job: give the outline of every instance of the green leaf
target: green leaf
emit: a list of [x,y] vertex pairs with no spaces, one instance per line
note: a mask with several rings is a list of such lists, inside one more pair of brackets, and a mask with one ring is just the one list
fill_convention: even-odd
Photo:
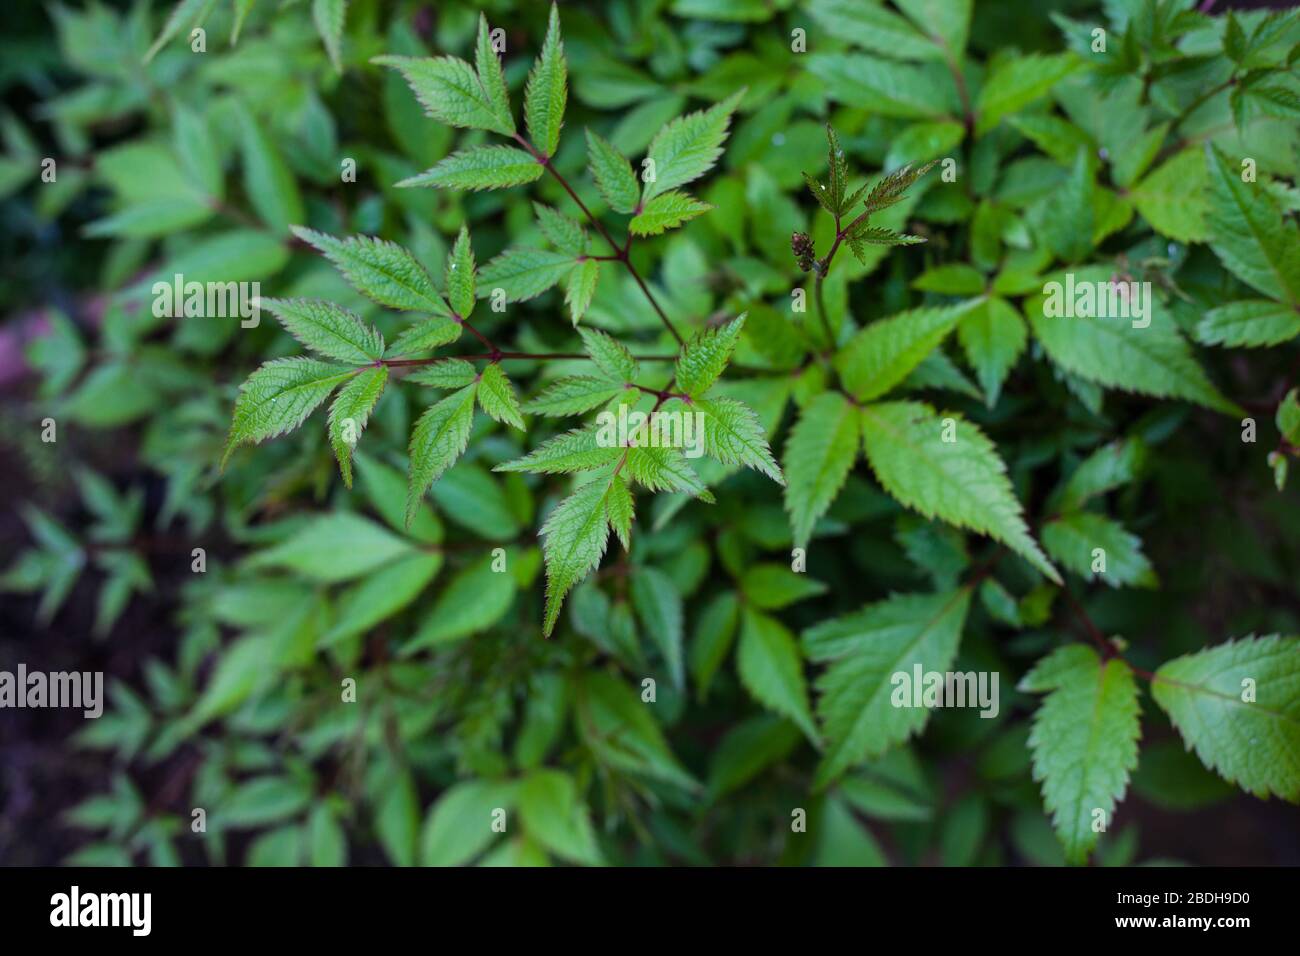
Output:
[[515,126],[507,104],[503,111],[495,81],[490,78],[487,90],[479,76],[467,62],[455,57],[420,58],[387,55],[371,58],[373,64],[392,67],[401,73],[429,117],[454,127],[489,130],[508,137],[515,134]]
[[241,124],[241,142],[244,176],[244,188],[258,216],[277,233],[287,232],[294,223],[300,222],[306,217],[296,179],[284,159],[258,123],[246,109],[241,109],[239,113]]
[[461,337],[464,326],[459,322],[449,317],[440,316],[410,327],[400,334],[388,347],[387,352],[388,357],[396,357],[436,348],[456,341]]
[[367,325],[354,313],[331,302],[317,299],[286,299],[264,298],[259,302],[274,313],[286,329],[307,348],[325,357],[356,365],[366,365],[378,360],[384,355],[384,343],[381,335],[372,327]]
[[501,472],[526,472],[548,474],[559,474],[590,470],[617,462],[622,456],[623,450],[617,446],[600,443],[596,428],[589,427],[567,432],[549,440],[522,458],[497,465],[494,470]]
[[616,149],[597,134],[588,129],[586,133],[590,171],[600,193],[612,210],[619,213],[633,213],[640,203],[640,185],[627,159]]
[[[1051,296],[1071,287],[1056,280],[1067,277],[1059,275],[1047,283],[1050,298],[1036,297],[1026,303],[1025,310],[1036,337],[1053,361],[1067,371],[1106,387],[1161,397],[1178,397],[1233,415],[1239,410],[1215,389],[1190,352],[1172,320],[1165,315],[1159,303],[1147,300],[1145,320],[1122,317],[1087,317],[1067,314],[1067,310],[1053,305]],[[1074,272],[1075,280],[1090,281],[1097,275],[1101,283],[1109,282],[1109,270],[1089,269]],[[1111,311],[1109,307],[1093,311]]]
[[549,636],[554,628],[564,597],[571,588],[599,563],[607,545],[609,530],[606,502],[612,485],[613,473],[611,469],[579,488],[551,512],[542,528],[547,579],[544,636]]
[[1038,226],[1048,246],[1057,257],[1066,262],[1077,262],[1087,257],[1093,246],[1094,221],[1093,206],[1094,184],[1085,154],[1081,151],[1077,156],[1069,176],[1047,199],[1042,208],[1042,215]]
[[1233,169],[1225,155],[1212,146],[1206,146],[1210,188],[1206,218],[1212,237],[1211,246],[1226,268],[1243,281],[1267,296],[1300,307],[1300,231],[1294,222],[1285,220],[1269,194],[1259,184],[1242,182],[1238,171]]
[[938,414],[928,405],[912,402],[894,402],[864,406],[860,411],[866,456],[871,468],[886,491],[905,505],[930,518],[937,517],[953,525],[983,533],[1007,545],[1054,582],[1061,583],[1059,572],[1049,563],[1030,534],[994,444],[974,425],[955,413]]
[[533,207],[537,215],[539,227],[548,240],[558,250],[576,258],[582,256],[587,246],[587,235],[581,224],[551,207],[534,201]]
[[567,66],[560,31],[558,8],[553,2],[551,9],[546,37],[541,51],[528,77],[525,93],[525,117],[529,137],[535,148],[546,157],[554,156],[558,148],[567,99]]
[[388,376],[388,368],[383,366],[364,369],[340,390],[330,408],[328,424],[328,433],[331,445],[337,458],[346,487],[351,488],[352,482],[351,459],[356,443],[384,389]]
[[738,627],[740,611],[740,606],[736,593],[732,591],[723,591],[705,606],[697,619],[690,654],[690,670],[700,700],[704,700],[715,674],[729,651]]
[[575,726],[581,738],[598,762],[613,768],[659,780],[689,791],[698,790],[698,785],[671,752],[650,707],[645,706],[635,692],[619,679],[608,674],[595,671],[580,676],[575,685]]
[[807,546],[817,520],[824,514],[838,495],[857,456],[859,424],[853,407],[844,396],[836,392],[824,392],[806,405],[799,420],[791,430],[784,452],[786,481],[785,506],[790,515],[795,546],[803,548]]
[[458,783],[447,789],[432,807],[423,827],[420,844],[420,862],[426,866],[459,866],[469,862],[484,851],[497,837],[493,827],[496,810],[512,811],[517,795],[517,785],[512,782],[479,779]]
[[985,290],[985,278],[980,272],[971,266],[961,263],[948,263],[928,269],[913,281],[912,287],[919,290],[950,295],[972,296],[979,295]]
[[561,416],[581,414],[605,404],[625,391],[625,387],[606,380],[582,376],[561,378],[550,384],[538,395],[523,405],[526,412],[548,416]]
[[675,228],[713,208],[710,204],[698,200],[681,191],[671,191],[657,195],[644,204],[642,210],[630,220],[628,228],[634,235],[643,236],[659,235],[668,230]]
[[583,258],[569,273],[566,282],[565,301],[575,327],[590,306],[599,280],[600,264],[599,260],[592,258]]
[[943,50],[930,36],[930,24],[920,31],[901,16],[884,6],[852,0],[813,0],[808,5],[808,11],[828,33],[872,52],[892,59],[911,60],[940,60],[943,56]]
[[631,576],[631,599],[644,630],[655,643],[667,665],[673,685],[680,690],[685,684],[683,653],[683,617],[682,598],[671,578],[657,568],[642,566],[634,569]]
[[1028,329],[1019,312],[1002,298],[991,297],[962,317],[958,326],[958,337],[968,361],[974,369],[989,408],[997,404],[1002,385],[1026,347],[1028,339]]
[[[1151,587],[1157,583],[1152,567],[1143,553],[1140,539],[1129,533],[1119,524],[1104,516],[1088,512],[1070,512],[1043,525],[1040,534],[1046,551],[1063,566],[1090,581],[1097,577],[1114,588],[1123,585]],[[1104,562],[1104,570],[1094,570],[1099,558]],[[1101,549],[1101,556],[1095,554],[1095,549]]]
[[734,320],[719,327],[706,328],[699,333],[686,345],[676,362],[676,380],[681,390],[692,398],[698,398],[708,391],[724,370],[734,350],[747,315],[743,313]]
[[398,558],[411,554],[412,544],[368,519],[352,513],[340,512],[318,516],[312,519],[286,540],[249,558],[248,566],[253,569],[269,567],[290,569],[309,580],[334,583],[362,576]]
[[901,382],[928,354],[934,350],[973,308],[973,303],[960,306],[917,309],[875,322],[861,330],[840,351],[835,360],[836,368],[847,391],[859,400],[868,400],[882,395]]
[[1273,346],[1292,339],[1300,334],[1300,310],[1268,300],[1250,299],[1225,304],[1207,312],[1195,329],[1196,339],[1203,344],[1220,345],[1231,348]]
[[416,423],[412,432],[409,448],[409,468],[406,525],[411,524],[430,485],[464,453],[472,423],[476,384],[471,384],[460,389],[429,408]]
[[1210,237],[1205,218],[1207,209],[1207,177],[1205,155],[1200,148],[1188,148],[1166,161],[1131,189],[1130,195],[1138,211],[1157,232],[1174,240],[1187,243],[1205,241]]
[[473,364],[465,360],[452,358],[443,359],[419,369],[405,378],[407,382],[439,388],[452,389],[460,388],[470,384],[478,379],[478,372]]
[[1108,829],[1113,822],[1113,810],[1126,791],[1130,773],[1136,768],[1140,731],[1137,687],[1132,671],[1124,661],[1113,659],[1103,664],[1091,647],[1075,644],[1059,648],[1036,665],[1020,684],[1021,691],[1049,692],[1036,713],[1029,743],[1033,754],[1033,777],[1041,783],[1044,800],[1069,863],[1083,864],[1098,839],[1097,821]]
[[779,484],[785,485],[784,475],[774,459],[762,424],[754,410],[735,398],[696,399],[690,408],[703,416],[703,440],[705,453],[726,465],[739,465],[755,469],[771,478]]
[[925,707],[894,706],[891,698],[901,690],[893,679],[900,672],[911,678],[917,665],[925,672],[946,672],[955,658],[970,601],[970,588],[928,595],[895,595],[851,615],[825,621],[804,632],[802,639],[805,654],[812,661],[830,662],[830,668],[815,682],[819,693],[818,710],[828,744],[813,783],[823,789],[852,766],[871,756],[878,756],[923,729],[931,712]]
[[798,745],[801,739],[798,730],[787,720],[774,716],[764,715],[735,724],[714,750],[709,772],[708,787],[709,797],[714,800],[738,790],[768,768],[786,759]]
[[[922,165],[909,164],[884,175],[879,181],[875,183],[863,201],[864,209],[874,213],[901,202],[907,190],[936,164],[933,161]],[[866,233],[862,228],[850,234],[860,238],[866,238]],[[866,227],[865,219],[860,226]]]
[[602,864],[587,810],[579,797],[576,784],[569,774],[553,769],[537,769],[522,780],[519,790],[519,812],[525,831],[549,851],[569,862],[595,866]]
[[313,0],[312,10],[313,18],[331,61],[337,72],[342,73],[341,47],[347,7],[347,0]]
[[362,634],[396,614],[420,596],[441,568],[444,559],[441,554],[416,553],[394,561],[351,586],[340,595],[333,627],[318,640],[318,647],[328,647],[347,638]]
[[620,475],[615,475],[607,502],[607,510],[610,524],[626,550],[631,549],[631,531],[634,518],[634,499],[627,483]]
[[1283,438],[1286,442],[1294,446],[1300,446],[1300,401],[1297,397],[1300,393],[1296,388],[1292,388],[1284,397],[1278,406],[1275,416],[1275,424]]
[[415,637],[402,647],[402,656],[408,656],[429,647],[455,642],[488,629],[504,617],[512,605],[516,591],[515,578],[508,570],[495,571],[496,557],[490,553],[457,573],[442,591]]
[[1100,448],[1082,462],[1071,475],[1064,488],[1057,509],[1062,512],[1078,509],[1091,499],[1129,483],[1135,479],[1146,461],[1146,447],[1139,439],[1128,439],[1113,442]]
[[477,394],[480,407],[495,420],[509,425],[521,431],[525,428],[514,388],[499,364],[491,363],[482,371]]
[[714,166],[722,151],[721,147],[727,136],[730,119],[744,93],[742,89],[710,109],[687,114],[671,121],[657,133],[648,148],[648,158],[653,161],[654,178],[646,184],[642,199],[643,206],[656,196],[697,179]]
[[510,105],[508,92],[500,60],[492,46],[489,26],[485,15],[480,13],[475,49],[475,66],[479,81],[494,117],[501,121],[503,129],[508,128],[507,136],[515,132],[515,126]]
[[625,471],[628,476],[651,491],[684,492],[711,504],[715,499],[688,461],[680,449],[667,447],[638,446],[626,448]]
[[636,380],[638,369],[637,362],[628,349],[607,333],[595,329],[581,328],[579,333],[584,343],[584,347],[597,369],[611,380],[618,383],[628,383]]
[[427,272],[406,249],[394,243],[366,236],[357,236],[341,239],[302,227],[294,227],[293,232],[298,238],[320,250],[333,263],[356,290],[381,305],[400,310],[423,312],[437,316],[452,317],[451,311],[436,290]]
[[823,81],[830,99],[883,116],[906,119],[931,119],[943,117],[954,97],[949,93],[951,84],[945,87],[934,72],[914,66],[856,53],[814,53],[808,57],[808,71]]
[[544,173],[544,167],[530,154],[514,147],[495,145],[473,147],[450,154],[426,171],[399,181],[396,185],[400,187],[430,187],[477,191],[511,187],[536,181]]
[[1228,781],[1262,799],[1274,794],[1293,803],[1300,802],[1300,695],[1294,691],[1300,679],[1300,637],[1274,635],[1259,637],[1251,636],[1169,661],[1158,669],[1151,684],[1154,700],[1167,713],[1189,749],[1194,749],[1203,763]]
[[776,610],[809,598],[821,595],[828,590],[825,584],[803,573],[795,572],[783,564],[762,563],[747,569],[741,579],[740,588],[750,605],[761,610]]
[[752,697],[766,708],[793,721],[815,745],[820,746],[820,738],[813,720],[798,645],[794,637],[777,619],[746,608],[743,612],[737,656],[737,668],[741,681]]
[[502,289],[507,302],[518,302],[534,298],[564,279],[574,264],[574,257],[554,251],[519,247],[507,249],[484,266],[479,273],[479,297],[489,297],[495,289]]
[[449,255],[445,275],[449,303],[456,314],[462,318],[468,318],[472,313],[475,302],[475,259],[467,228],[463,226]]
[[241,386],[232,417],[232,424],[222,459],[222,467],[236,446],[246,443],[257,443],[293,430],[341,384],[353,374],[353,370],[307,358],[287,358],[268,361],[250,376]]
[[1055,85],[1082,65],[1078,57],[1069,53],[1046,55],[1033,53],[1028,55],[1009,57],[987,78],[976,103],[977,126],[976,135],[982,136],[997,126],[1001,119],[1016,112],[1048,93]]

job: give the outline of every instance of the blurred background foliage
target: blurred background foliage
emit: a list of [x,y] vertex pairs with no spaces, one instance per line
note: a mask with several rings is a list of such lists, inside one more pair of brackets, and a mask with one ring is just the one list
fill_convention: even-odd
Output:
[[[810,788],[817,755],[793,724],[758,705],[739,682],[731,652],[741,603],[777,616],[792,633],[893,593],[947,587],[992,555],[991,543],[900,509],[859,466],[817,529],[804,576],[789,574],[791,531],[778,489],[750,472],[727,477],[712,508],[661,496],[640,516],[634,546],[573,593],[556,636],[542,640],[537,528],[561,484],[490,472],[522,446],[484,419],[409,531],[401,523],[406,449],[416,396],[391,387],[360,445],[356,488],[343,489],[319,419],[216,470],[237,386],[261,360],[298,351],[276,323],[155,318],[149,289],[159,277],[261,282],[264,293],[341,301],[390,335],[398,321],[360,297],[286,226],[385,236],[405,244],[438,279],[452,236],[468,222],[480,262],[535,233],[532,199],[570,208],[557,183],[479,194],[391,186],[483,136],[426,120],[400,76],[368,63],[378,53],[468,55],[480,11],[506,31],[505,76],[516,97],[546,27],[546,4],[351,1],[336,35],[309,1],[187,3],[169,38],[170,3],[13,3],[0,47],[0,194],[3,205],[0,363],[6,491],[0,666],[106,671],[111,704],[99,721],[31,710],[0,717],[0,862],[177,863],[1055,864],[1064,860],[1028,768],[1029,698],[1009,679],[1079,630],[1071,615],[1025,564],[1006,560],[970,612],[956,667],[1003,673],[1002,712],[992,721],[938,710],[921,737],[855,769],[826,793]],[[1089,167],[1111,175],[1090,261],[1156,283],[1188,336],[1207,306],[1242,294],[1195,232],[1196,174],[1176,167],[1155,183],[1108,169],[1117,151],[1166,122],[1146,169],[1206,140],[1256,158],[1294,214],[1298,124],[1284,106],[1235,116],[1226,98],[1199,104],[1221,58],[1222,20],[1167,39],[1143,2],[975,2],[967,36],[951,37],[967,87],[977,92],[992,69],[1030,54],[1082,53],[1089,24],[1106,23],[1113,41],[1149,31],[1109,90],[1080,75],[1052,79],[1008,121],[974,136],[939,45],[917,57],[880,33],[854,0],[614,0],[561,5],[572,95],[557,167],[576,173],[585,165],[584,125],[635,158],[665,121],[746,88],[723,159],[699,190],[714,211],[635,253],[669,312],[690,325],[748,310],[735,388],[758,407],[778,452],[796,411],[817,389],[803,381],[810,340],[788,297],[802,279],[789,250],[793,230],[830,240],[801,174],[825,175],[827,120],[858,171],[957,155],[961,177],[917,192],[897,217],[928,244],[839,263],[825,290],[838,328],[951,297],[916,280],[937,265],[967,263],[981,284],[1017,268],[1036,292],[1051,259],[1053,206],[1082,143]],[[1260,443],[1243,444],[1237,420],[1188,404],[1111,391],[1053,368],[1033,343],[990,392],[951,342],[907,388],[961,410],[995,439],[1032,520],[1043,516],[1045,496],[1090,453],[1115,438],[1139,441],[1149,454],[1107,506],[1142,541],[1159,586],[1120,588],[1070,581],[1097,626],[1127,639],[1129,660],[1146,669],[1234,635],[1297,631],[1300,524],[1293,488],[1279,494],[1263,456],[1277,444],[1271,412],[1294,373],[1295,349],[1197,351],[1220,391],[1258,414]],[[1295,810],[1244,796],[1203,768],[1144,696],[1142,762],[1095,862],[1299,863]],[[488,334],[519,349],[564,350],[577,341],[556,291],[489,319]],[[587,317],[590,324],[665,351],[658,322],[631,282],[605,281]],[[686,645],[688,680],[675,686],[661,656],[666,634]],[[503,838],[481,823],[482,806],[507,807],[512,821]],[[518,363],[511,374],[534,385],[566,370]],[[256,177],[273,182],[278,209],[249,202]],[[884,54],[909,61],[908,80],[880,79]],[[494,547],[506,548],[511,574],[490,572]],[[207,52],[191,51],[190,22],[203,23]],[[639,700],[645,675],[658,678],[654,707]],[[793,809],[808,810],[809,832],[791,833]],[[340,703],[342,679],[357,680],[357,703]],[[341,158],[356,160],[357,182],[341,181]],[[39,181],[43,157],[56,159],[56,181]],[[191,832],[193,808],[206,808],[206,833]],[[56,420],[57,443],[41,441],[43,419]],[[807,53],[791,50],[794,29],[806,30]]]

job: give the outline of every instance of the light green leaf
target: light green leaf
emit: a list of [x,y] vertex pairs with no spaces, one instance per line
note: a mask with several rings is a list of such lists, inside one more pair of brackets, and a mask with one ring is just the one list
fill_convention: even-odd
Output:
[[636,379],[638,368],[637,363],[628,349],[607,333],[595,329],[581,328],[579,333],[584,343],[584,347],[597,369],[611,380],[618,383],[628,383]]
[[634,500],[627,482],[619,475],[615,475],[612,484],[610,494],[607,499],[607,511],[610,524],[626,550],[631,549],[631,532],[634,515]]
[[523,825],[529,836],[553,853],[569,862],[596,866],[602,864],[586,806],[580,799],[575,782],[569,774],[553,769],[537,769],[524,778],[519,787],[519,811]]
[[1091,647],[1075,644],[1059,648],[1043,660],[1021,681],[1020,690],[1049,693],[1035,715],[1029,743],[1033,754],[1033,775],[1042,785],[1044,801],[1070,863],[1083,864],[1100,836],[1096,826],[1098,811],[1105,826],[1110,828],[1116,803],[1123,798],[1131,772],[1136,768],[1140,733],[1137,688],[1132,670],[1118,658],[1102,664]]
[[544,167],[530,154],[517,148],[501,145],[471,147],[451,154],[426,171],[398,182],[398,187],[430,187],[477,191],[511,187],[536,181],[544,173]]
[[697,179],[714,166],[722,151],[721,147],[727,136],[730,119],[744,93],[743,89],[707,110],[687,114],[671,121],[659,131],[649,145],[648,158],[654,162],[654,179],[646,183],[642,199],[643,207],[656,196]]
[[776,618],[745,608],[742,618],[737,656],[737,667],[740,679],[751,696],[766,708],[793,721],[815,745],[820,746],[820,738],[813,720],[798,645],[794,637]]
[[990,408],[996,405],[1004,382],[1009,372],[1026,348],[1029,330],[1019,312],[1002,298],[991,297],[962,317],[958,326],[958,337],[969,363],[973,367]]
[[698,200],[681,191],[671,191],[657,195],[646,203],[640,212],[631,219],[628,228],[634,234],[640,236],[658,235],[670,229],[675,228],[713,208],[710,204]]
[[914,402],[893,402],[864,406],[860,411],[866,457],[882,487],[900,502],[930,518],[936,517],[958,527],[972,529],[1001,541],[1056,583],[1062,582],[1059,573],[1046,559],[1026,527],[1021,508],[993,443],[974,425],[955,413],[936,414],[930,406]]
[[683,655],[683,617],[682,598],[671,578],[657,568],[642,566],[634,569],[631,576],[631,596],[633,605],[644,629],[655,643],[666,663],[674,686],[679,690],[684,688],[685,678]]
[[[1129,533],[1119,524],[1100,514],[1075,511],[1063,515],[1045,524],[1040,531],[1043,544],[1049,554],[1065,567],[1090,581],[1097,577],[1114,588],[1124,585],[1151,587],[1157,583],[1153,569],[1143,553],[1140,539]],[[1093,570],[1099,564],[1098,557],[1103,563],[1104,570]],[[1096,555],[1095,549],[1101,549],[1102,555]]]
[[589,167],[598,189],[612,210],[619,213],[633,213],[640,203],[640,185],[627,159],[617,150],[597,134],[588,129],[586,133],[588,148]]
[[387,351],[388,357],[396,357],[433,349],[457,341],[461,336],[464,326],[459,322],[449,317],[439,316],[407,328],[389,346]]
[[305,346],[327,358],[355,365],[368,365],[380,359],[385,351],[382,337],[374,328],[366,324],[354,313],[331,302],[317,299],[286,299],[262,298],[259,303],[273,312],[288,331]]
[[382,305],[401,310],[424,312],[437,316],[452,317],[451,311],[435,288],[427,272],[406,249],[394,243],[366,236],[357,236],[341,239],[302,227],[293,227],[296,236],[319,250],[335,264],[350,284],[365,296]]
[[726,465],[739,465],[752,468],[770,477],[779,484],[785,485],[784,475],[774,459],[762,424],[754,410],[735,398],[696,399],[689,410],[703,415],[703,440],[705,453]]
[[1174,240],[1187,243],[1206,241],[1209,237],[1205,216],[1207,208],[1207,177],[1205,155],[1201,149],[1193,147],[1184,150],[1165,162],[1132,188],[1130,195],[1138,211],[1157,232]]
[[497,835],[493,827],[496,811],[503,810],[509,814],[517,798],[517,784],[510,781],[479,780],[458,783],[446,790],[432,807],[423,827],[420,846],[420,862],[427,866],[459,866],[469,862],[484,851]]
[[785,506],[791,517],[794,542],[797,547],[806,547],[816,522],[828,509],[840,491],[857,455],[860,424],[852,406],[844,396],[836,392],[825,392],[808,403],[791,431],[784,450],[785,472],[788,483],[784,494]]
[[[1054,362],[1065,370],[1107,387],[1156,396],[1182,398],[1233,415],[1239,410],[1216,390],[1195,360],[1171,319],[1164,314],[1159,302],[1146,301],[1147,318],[1070,316],[1049,298],[1037,297],[1026,302],[1025,310],[1037,339]],[[1074,272],[1076,280],[1105,282],[1109,281],[1109,270],[1089,269]],[[1051,296],[1063,288],[1060,274],[1047,284]]]
[[875,322],[861,330],[838,353],[835,362],[846,390],[860,400],[867,400],[880,396],[902,381],[930,352],[934,350],[974,307],[973,302],[961,306],[917,309]]
[[347,0],[313,0],[312,10],[313,18],[331,61],[337,72],[342,73],[341,47],[347,7]]
[[315,517],[286,540],[266,550],[254,554],[248,561],[248,568],[286,568],[310,580],[326,583],[335,583],[362,576],[412,551],[412,544],[368,519],[349,512],[336,512]]
[[524,426],[516,394],[513,386],[498,363],[491,363],[484,369],[481,376],[477,393],[479,404],[487,414],[497,421],[502,422],[523,432]]
[[490,553],[457,573],[442,591],[415,637],[402,647],[401,654],[407,656],[429,647],[455,642],[490,628],[506,614],[513,602],[516,590],[514,575],[507,570],[495,571],[496,557]]
[[587,235],[581,224],[551,207],[534,201],[533,207],[537,215],[539,227],[550,243],[559,251],[578,258],[586,251]]
[[905,690],[893,678],[900,672],[912,680],[916,666],[924,672],[946,672],[955,658],[970,601],[970,588],[928,595],[896,595],[847,616],[825,621],[804,632],[802,639],[805,654],[812,661],[832,662],[830,668],[815,682],[819,693],[818,710],[828,744],[813,783],[823,789],[851,767],[870,756],[878,756],[923,729],[931,712],[925,707],[895,706],[891,698]]
[[542,529],[547,580],[543,636],[549,636],[553,630],[564,598],[568,591],[599,563],[607,545],[609,530],[606,501],[612,486],[612,468],[576,490],[550,513]]
[[548,416],[561,416],[581,414],[608,402],[625,390],[624,386],[606,380],[582,376],[561,378],[550,384],[537,396],[525,403],[524,410],[530,413]]
[[479,81],[494,117],[499,120],[503,129],[508,129],[507,135],[513,134],[515,127],[501,62],[492,46],[489,26],[485,15],[480,13],[475,49],[475,66]]
[[256,443],[291,431],[299,426],[313,410],[323,402],[335,388],[349,378],[354,370],[305,358],[288,358],[269,361],[250,376],[241,386],[232,417],[232,424],[222,459],[223,468],[234,448],[243,443]]
[[328,436],[338,461],[346,487],[351,488],[352,483],[351,459],[356,443],[384,389],[388,376],[387,366],[365,368],[340,390],[330,408],[328,423]]
[[613,445],[600,443],[596,428],[589,427],[567,432],[547,441],[522,458],[497,465],[494,470],[500,472],[526,472],[548,474],[559,474],[590,470],[615,463],[622,457],[622,449]]
[[473,364],[464,359],[444,359],[423,367],[406,377],[405,381],[437,388],[452,389],[461,388],[474,382],[478,377],[478,372]]
[[401,72],[428,116],[453,127],[489,130],[508,137],[514,135],[515,127],[508,108],[502,111],[499,96],[490,78],[489,83],[493,93],[486,89],[475,71],[467,62],[455,57],[419,58],[389,55],[371,58],[371,63],[394,68]]
[[782,564],[762,563],[748,568],[740,580],[740,588],[746,599],[753,607],[765,610],[775,610],[827,592],[826,585],[804,573],[797,572]]
[[1002,118],[1016,112],[1048,93],[1055,85],[1082,65],[1078,57],[1070,53],[1047,55],[1034,53],[1027,55],[1006,58],[985,82],[976,104],[977,123],[976,132],[980,137],[996,127]]
[[696,335],[685,347],[676,362],[676,380],[682,391],[693,398],[698,398],[708,391],[723,372],[734,350],[747,315],[743,313],[734,320],[719,327],[706,328]]
[[1207,145],[1207,161],[1210,189],[1206,220],[1212,236],[1211,246],[1222,262],[1233,274],[1265,295],[1300,308],[1300,229],[1293,221],[1285,220],[1270,195],[1258,183],[1242,183],[1240,173],[1218,149]]
[[1231,348],[1273,346],[1300,336],[1300,310],[1271,300],[1250,299],[1225,304],[1207,312],[1196,328],[1195,335],[1199,342],[1210,345],[1220,345]]
[[464,452],[472,423],[476,384],[471,384],[460,389],[429,408],[416,423],[412,432],[409,448],[409,468],[406,525],[410,525],[416,514],[428,488]]
[[583,258],[569,273],[566,281],[565,300],[575,327],[590,306],[599,280],[600,270],[600,261],[593,258]]
[[507,302],[518,302],[534,298],[564,279],[574,264],[574,257],[554,251],[519,247],[506,250],[486,264],[479,272],[479,297],[489,297],[495,289],[502,289]]
[[567,67],[560,30],[558,7],[553,3],[551,9],[546,37],[541,51],[529,75],[525,91],[525,118],[529,137],[536,149],[548,158],[554,156],[558,148],[567,100]]
[[1169,715],[1189,749],[1194,749],[1203,763],[1225,779],[1262,799],[1274,794],[1293,803],[1300,802],[1300,692],[1300,637],[1271,635],[1263,637],[1250,636],[1169,661],[1158,669],[1151,686],[1156,703]]
[[277,233],[287,232],[294,223],[303,221],[305,214],[302,200],[295,177],[278,150],[248,110],[242,108],[239,112],[241,127],[241,142],[245,191],[259,217]]

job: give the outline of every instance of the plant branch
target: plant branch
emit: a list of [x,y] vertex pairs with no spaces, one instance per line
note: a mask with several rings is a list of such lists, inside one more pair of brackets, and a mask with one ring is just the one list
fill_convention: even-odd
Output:
[[613,251],[614,255],[608,258],[620,261],[625,265],[665,327],[680,347],[686,343],[655,298],[630,259],[631,235],[629,234],[627,244],[620,248],[601,221],[592,213],[567,180],[553,165],[550,157],[546,156],[536,149],[528,140],[516,133],[513,138],[530,153],[561,185]]

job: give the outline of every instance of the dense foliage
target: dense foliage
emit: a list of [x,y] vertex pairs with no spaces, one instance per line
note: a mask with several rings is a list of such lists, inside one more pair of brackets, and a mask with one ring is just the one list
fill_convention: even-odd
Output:
[[[109,710],[68,744],[112,755],[113,777],[66,818],[87,834],[77,862],[412,863],[1124,863],[1146,859],[1130,801],[1173,813],[1247,794],[1300,802],[1300,533],[1286,469],[1300,447],[1294,338],[1300,333],[1300,14],[1252,12],[1211,17],[1184,0],[1107,0],[1046,14],[968,0],[619,0],[601,4],[304,2],[51,5],[59,54],[30,63],[48,93],[29,118],[4,117],[0,189],[22,222],[64,228],[76,288],[26,350],[40,380],[18,412],[21,450],[45,500],[23,506],[30,539],[1,579],[46,624],[81,590],[95,593],[97,638],[120,641],[132,602],[170,602],[176,637],[111,687]],[[261,320],[188,297],[189,284],[260,283]],[[930,698],[922,676],[956,672],[992,680],[992,700]],[[4,302],[26,306],[55,266],[15,255]],[[611,432],[635,421],[677,423],[675,441]]]

